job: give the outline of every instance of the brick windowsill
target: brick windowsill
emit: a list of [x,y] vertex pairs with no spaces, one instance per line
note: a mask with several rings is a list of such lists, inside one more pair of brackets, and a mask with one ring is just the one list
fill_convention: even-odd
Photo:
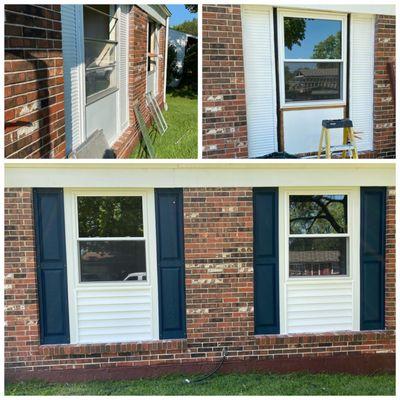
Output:
[[272,344],[296,343],[300,341],[305,343],[308,342],[310,343],[314,342],[327,341],[334,340],[332,341],[345,340],[376,340],[385,337],[395,335],[395,331],[391,329],[385,330],[359,331],[342,331],[319,333],[307,333],[285,334],[267,334],[255,335],[256,341],[259,344],[267,345]]
[[40,354],[51,356],[62,355],[90,354],[99,353],[105,354],[145,352],[150,351],[184,350],[187,346],[187,339],[169,339],[167,340],[160,340],[137,342],[94,344],[56,344],[42,345],[38,346]]

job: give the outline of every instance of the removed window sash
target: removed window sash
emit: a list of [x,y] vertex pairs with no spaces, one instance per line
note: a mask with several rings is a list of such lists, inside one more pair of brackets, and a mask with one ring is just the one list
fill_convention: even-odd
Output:
[[154,96],[149,92],[146,95],[147,102],[153,119],[157,127],[158,132],[162,135],[165,133],[168,128],[168,126],[160,108]]

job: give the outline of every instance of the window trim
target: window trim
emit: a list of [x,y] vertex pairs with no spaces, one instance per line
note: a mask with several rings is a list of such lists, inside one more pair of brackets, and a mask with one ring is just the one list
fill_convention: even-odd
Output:
[[[114,291],[120,289],[125,291],[127,287],[133,290],[149,290],[151,298],[152,340],[158,340],[159,336],[158,305],[158,287],[155,218],[155,201],[154,190],[150,189],[120,189],[116,188],[98,189],[74,189],[64,188],[65,231],[67,239],[68,238],[66,255],[67,261],[68,297],[69,306],[70,344],[77,344],[79,336],[78,315],[77,292],[84,290],[88,291],[101,289]],[[78,247],[78,221],[77,196],[142,196],[143,220],[143,239],[146,244],[145,250],[146,258],[146,281],[125,281],[95,282],[80,282],[80,273]]]
[[[86,37],[84,33],[85,26],[84,25],[84,10],[87,8],[102,15],[106,15],[106,14],[86,4],[82,5],[82,32],[83,38],[82,42],[83,46],[83,83],[85,88],[84,95],[85,106],[88,106],[119,90],[119,69],[120,65],[119,54],[119,14],[120,6],[113,4],[108,5],[112,11],[108,16],[110,21],[115,20],[114,39],[102,40],[91,37]],[[87,70],[102,69],[106,67],[87,68],[85,62],[85,44],[86,40],[99,42],[115,44],[115,62],[109,65],[115,69],[115,87],[108,88],[88,96],[86,94],[86,74]]]
[[[360,328],[360,231],[360,187],[319,187],[279,187],[279,295],[281,330],[281,334],[286,334],[288,318],[287,311],[287,292],[289,287],[303,284],[312,285],[317,285],[323,283],[348,282],[352,284],[353,291],[352,295],[353,299],[353,330],[357,332]],[[292,277],[289,277],[289,224],[290,220],[289,209],[289,195],[305,195],[316,194],[344,194],[348,196],[348,200],[347,204],[348,210],[348,233],[349,237],[348,248],[348,262],[347,275],[337,276]]]
[[[312,11],[306,11],[283,9],[278,9],[277,14],[277,36],[278,60],[279,85],[280,101],[280,105],[281,109],[303,108],[304,107],[310,108],[323,106],[327,108],[330,106],[346,106],[347,102],[347,57],[348,47],[347,38],[347,14],[341,13],[336,13]],[[286,60],[284,54],[285,47],[284,42],[284,17],[311,18],[333,20],[338,20],[342,22],[342,56],[340,60],[312,60],[312,62],[327,62],[342,63],[342,88],[341,99],[331,100],[300,101],[290,102],[286,102],[285,95],[284,64]],[[310,62],[310,59],[290,59],[291,62]]]
[[160,28],[161,24],[154,19],[149,16],[147,21],[146,36],[146,95],[149,89],[148,84],[149,73],[148,69],[150,56],[148,55],[149,37],[149,33],[150,23],[153,23],[155,26],[154,34],[155,40],[156,56],[152,56],[156,59],[156,65],[154,73],[155,85],[154,96],[156,97],[159,92],[158,88],[159,68],[159,57],[160,53],[159,44],[159,36]]

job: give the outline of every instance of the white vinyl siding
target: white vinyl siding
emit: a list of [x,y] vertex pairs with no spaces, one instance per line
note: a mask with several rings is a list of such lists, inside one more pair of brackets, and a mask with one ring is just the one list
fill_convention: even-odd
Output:
[[78,334],[77,343],[98,343],[123,342],[141,340],[149,340],[153,339],[152,325],[152,308],[151,289],[148,285],[132,287],[132,285],[123,288],[124,283],[121,284],[107,287],[107,289],[86,287],[83,285],[77,289],[77,330]]
[[[158,303],[155,225],[154,190],[70,190],[66,189],[64,193],[65,201],[66,233],[71,245],[67,247],[67,264],[70,331],[71,343],[110,343],[149,340],[155,340],[159,338],[158,327]],[[81,282],[79,267],[77,196],[142,196],[143,202],[143,234],[146,241],[146,268],[147,280],[143,281]]]
[[272,7],[266,6],[250,6],[244,5],[241,9],[242,18],[244,62],[247,117],[248,145],[249,158],[260,156],[277,151],[277,127],[276,104],[276,93],[275,70],[273,36],[273,15]]
[[355,131],[359,133],[360,137],[357,141],[358,151],[373,150],[373,103],[374,69],[374,29],[375,17],[370,15],[351,14],[350,41],[350,105],[349,103],[350,118],[353,122]]
[[287,282],[287,333],[327,332],[341,330],[353,330],[353,283],[348,280],[341,281],[328,278],[324,281],[292,282]]
[[84,100],[85,96],[84,89],[84,71],[82,31],[83,23],[82,5],[62,4],[61,9],[62,37],[63,65],[64,71],[65,120],[67,149],[67,153],[75,149],[82,141],[84,137]]
[[129,39],[129,11],[130,7],[127,5],[121,5],[119,15],[119,85],[120,89],[119,93],[120,109],[120,132],[123,132],[129,125],[129,109],[128,86],[129,82],[128,61]]

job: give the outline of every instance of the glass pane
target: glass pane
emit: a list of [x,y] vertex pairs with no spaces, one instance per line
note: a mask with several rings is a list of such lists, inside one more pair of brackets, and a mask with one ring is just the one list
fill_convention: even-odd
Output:
[[341,59],[341,48],[342,22],[337,20],[302,18],[284,17],[285,59]]
[[146,272],[145,241],[80,241],[79,245],[81,282],[106,281],[119,281],[146,280]]
[[[89,7],[84,7],[84,36],[89,38],[102,39],[109,40],[113,38],[116,24],[116,19],[111,18],[110,14],[112,14],[111,6],[107,5],[92,5]],[[101,11],[97,13],[95,10]]]
[[116,88],[116,72],[115,67],[107,67],[91,70],[86,71],[86,98],[92,95],[103,91],[109,89]]
[[142,198],[139,196],[93,196],[89,197],[83,196],[78,198],[79,237],[143,237],[143,229]]
[[290,234],[318,234],[347,233],[347,195],[338,195],[294,195],[290,196],[290,202],[289,206],[290,212]]
[[86,68],[103,67],[107,67],[114,64],[116,61],[116,44],[112,43],[100,42],[89,40],[85,40],[85,64]]
[[290,238],[289,243],[289,276],[313,276],[336,275],[346,275],[347,257],[347,238],[341,237],[337,238]]
[[306,62],[284,62],[285,86],[285,96],[286,102],[324,100],[332,100],[341,99],[342,87],[341,89],[342,71],[342,63]]

